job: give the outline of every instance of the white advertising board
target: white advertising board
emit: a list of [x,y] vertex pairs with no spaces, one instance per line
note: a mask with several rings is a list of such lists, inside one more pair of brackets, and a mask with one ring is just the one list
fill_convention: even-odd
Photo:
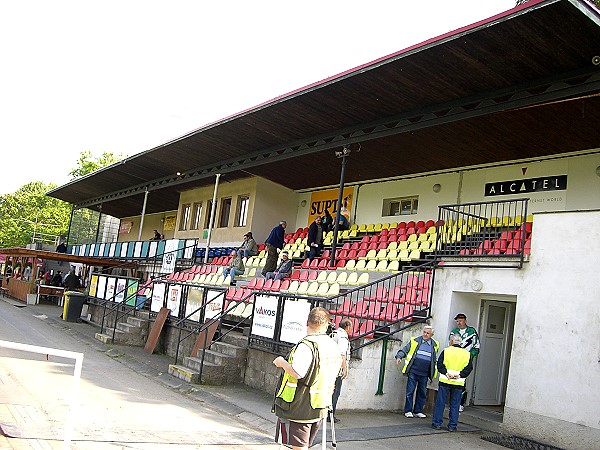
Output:
[[168,285],[168,291],[167,303],[166,307],[170,310],[170,315],[176,316],[179,314],[179,310],[181,295],[181,291],[182,287],[179,285]]
[[277,310],[278,297],[273,296],[257,295],[254,301],[254,313],[251,331],[251,334],[268,338],[274,338]]
[[207,295],[207,304],[205,314],[205,321],[213,318],[221,313],[223,305],[223,300],[224,296],[222,292],[214,290],[208,290]]
[[172,273],[174,270],[177,256],[177,252],[179,241],[178,239],[170,239],[165,242],[165,246],[163,259],[161,271],[164,273]]
[[162,307],[163,307],[165,294],[166,285],[163,283],[154,283],[152,293],[151,311],[155,312],[159,312]]
[[307,333],[307,328],[306,326],[307,320],[311,307],[310,303],[300,300],[286,300],[284,303],[284,308],[281,327],[280,340],[286,342],[297,344]]
[[96,294],[96,297],[101,299],[105,299],[106,285],[107,281],[107,277],[105,276],[99,276],[98,278],[98,282]]

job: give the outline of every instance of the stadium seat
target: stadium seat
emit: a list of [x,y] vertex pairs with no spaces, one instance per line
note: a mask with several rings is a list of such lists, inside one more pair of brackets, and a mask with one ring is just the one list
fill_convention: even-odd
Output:
[[318,291],[319,285],[319,283],[315,281],[314,281],[310,283],[306,293],[306,295],[311,296],[316,296]]
[[307,281],[302,281],[299,286],[296,292],[296,294],[301,295],[306,295],[307,292],[309,287],[309,282]]
[[286,286],[282,286],[279,292],[292,294],[296,293],[299,287],[300,283],[297,279],[293,280],[284,280],[290,283]]
[[329,288],[326,294],[327,297],[331,297],[339,295],[340,291],[340,284],[336,282],[334,283],[329,284]]
[[354,286],[358,285],[358,279],[359,277],[357,272],[353,271],[348,276],[346,282],[347,285]]
[[326,297],[329,289],[329,284],[325,282],[323,282],[318,284],[318,288],[317,291],[315,295],[319,297]]

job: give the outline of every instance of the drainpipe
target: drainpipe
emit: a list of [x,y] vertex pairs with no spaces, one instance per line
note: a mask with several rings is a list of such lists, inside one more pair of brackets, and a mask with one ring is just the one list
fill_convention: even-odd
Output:
[[144,220],[146,208],[147,204],[148,192],[147,188],[146,188],[144,196],[143,206],[142,209],[140,222],[137,241],[141,241],[141,237]]
[[208,263],[209,251],[212,234],[212,230],[214,221],[214,217],[216,209],[216,200],[218,187],[221,174],[217,173],[215,183],[212,202],[209,223],[206,245],[204,263],[206,264]]
[[380,363],[379,377],[378,382],[378,386],[377,391],[375,395],[382,395],[384,394],[383,390],[385,371],[386,357],[387,353],[388,341],[387,337],[382,340],[382,351]]

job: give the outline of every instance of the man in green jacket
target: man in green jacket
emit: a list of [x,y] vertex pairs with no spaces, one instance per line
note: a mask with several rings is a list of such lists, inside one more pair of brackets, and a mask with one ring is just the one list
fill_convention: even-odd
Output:
[[[462,340],[461,347],[468,351],[474,359],[479,354],[480,346],[479,337],[475,328],[467,325],[467,318],[465,314],[459,313],[454,318],[457,324],[456,328],[452,330],[450,334],[459,335]],[[459,410],[461,412],[463,412],[467,397],[467,393],[466,388],[463,388]]]
[[[407,377],[406,396],[404,410],[405,416],[409,418],[424,418],[427,416],[422,412],[426,401],[427,387],[428,379],[433,380],[437,375],[436,363],[439,347],[439,343],[432,338],[434,331],[432,326],[426,325],[423,329],[422,336],[414,337],[395,355],[397,365],[402,358],[406,358],[402,372]],[[415,388],[417,391],[413,409],[413,400]]]

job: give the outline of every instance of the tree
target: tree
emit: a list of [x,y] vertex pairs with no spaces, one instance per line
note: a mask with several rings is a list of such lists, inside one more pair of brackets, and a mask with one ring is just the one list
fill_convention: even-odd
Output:
[[77,166],[69,174],[74,179],[78,178],[93,172],[101,168],[119,161],[125,157],[123,154],[116,155],[111,152],[103,152],[101,156],[94,159],[90,151],[82,151],[78,160],[77,161]]
[[54,242],[54,237],[67,234],[68,226],[71,208],[69,204],[60,200],[47,196],[46,192],[56,187],[52,184],[46,184],[38,181],[26,184],[13,193],[0,196],[0,248],[15,247],[22,247],[33,242]]

